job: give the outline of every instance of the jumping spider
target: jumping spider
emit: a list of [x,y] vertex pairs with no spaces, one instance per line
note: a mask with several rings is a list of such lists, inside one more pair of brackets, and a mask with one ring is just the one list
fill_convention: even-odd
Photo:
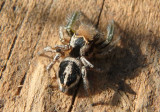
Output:
[[[87,69],[92,69],[95,67],[94,66],[88,59],[94,55],[96,55],[96,51],[103,51],[100,55],[104,55],[109,51],[104,51],[104,49],[109,45],[113,37],[114,29],[114,21],[111,21],[107,28],[107,35],[106,39],[105,36],[100,33],[99,32],[92,24],[87,24],[80,22],[80,24],[76,31],[73,27],[78,20],[79,20],[80,12],[75,12],[69,19],[69,20],[66,26],[64,27],[61,26],[59,29],[59,33],[60,41],[61,41],[63,45],[55,45],[54,48],[48,47],[44,48],[42,53],[45,52],[49,52],[56,53],[55,57],[54,57],[52,62],[47,66],[47,70],[49,70],[61,56],[65,58],[60,62],[59,69],[57,74],[60,91],[64,92],[65,93],[71,88],[75,86],[80,80],[81,77],[83,79],[84,87],[88,94],[90,94],[89,86],[89,82],[87,79]],[[71,38],[69,39],[71,40],[67,41],[64,36],[64,33],[68,33],[66,34]]]

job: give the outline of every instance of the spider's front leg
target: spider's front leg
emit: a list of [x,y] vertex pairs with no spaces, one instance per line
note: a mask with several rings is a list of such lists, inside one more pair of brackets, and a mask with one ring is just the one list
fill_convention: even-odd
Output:
[[55,57],[54,57],[52,62],[48,65],[46,69],[49,70],[50,70],[50,69],[55,63],[62,55],[63,52],[59,49],[54,49],[49,46],[48,46],[44,48],[42,52],[38,52],[38,55],[41,55],[45,53],[43,52],[49,52],[56,53]]
[[72,49],[71,48],[71,46],[69,45],[55,45],[54,48],[58,50],[65,51]]
[[64,27],[66,30],[69,36],[72,37],[75,32],[72,28],[73,27],[75,23],[78,19],[80,15],[80,12],[74,12],[71,17],[69,17],[67,21],[68,21],[67,25]]
[[[112,20],[107,27],[107,38],[106,39],[99,47],[98,55],[100,56],[104,56],[111,52],[115,47],[115,44],[122,38],[120,36],[115,40],[112,42],[111,43],[114,33],[114,21]],[[109,44],[109,48],[108,46]]]
[[70,45],[55,45],[54,48],[53,48],[49,46],[45,47],[41,52],[38,52],[38,55],[41,55],[45,53],[46,52],[59,53],[63,54],[63,51],[66,51],[71,49]]
[[45,47],[41,52],[38,52],[38,55],[41,55],[45,53],[46,52],[50,52],[54,53],[58,52],[54,49],[53,49],[49,46]]
[[108,45],[112,40],[114,33],[114,21],[112,20],[107,27],[107,37],[105,41],[98,47],[102,49],[105,48],[107,45],[108,47]]
[[46,69],[48,70],[52,69],[51,68],[61,56],[60,52],[59,54],[58,52],[53,59],[53,61],[48,65]]
[[[59,37],[60,41],[64,44],[68,44],[71,37],[72,36],[69,36],[67,32],[67,35],[64,36],[64,34],[66,34],[66,30],[65,27],[61,26],[60,25],[59,32]],[[68,35],[69,37],[69,40],[67,40],[67,39]]]
[[64,27],[60,26],[59,31],[59,35],[60,41],[64,44],[68,43],[67,42],[65,39],[64,35],[64,31],[66,31],[67,35],[71,38],[75,33],[75,31],[71,28],[75,25],[74,24],[77,20],[80,14],[80,12],[77,12],[73,13],[74,14],[70,17],[69,17],[67,21],[68,21],[67,25]]

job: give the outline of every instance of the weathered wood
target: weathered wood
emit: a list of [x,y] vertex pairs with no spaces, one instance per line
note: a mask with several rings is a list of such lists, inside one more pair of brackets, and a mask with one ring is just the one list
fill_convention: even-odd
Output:
[[[160,2],[156,0],[137,1],[139,0],[129,1],[124,0],[118,1],[109,1],[103,0],[95,1],[91,0],[87,1],[83,0],[76,1],[70,0],[26,0],[20,1],[22,0],[0,0],[0,67],[1,71],[0,92],[0,111],[9,112],[30,112],[34,111],[38,112],[42,111],[47,112],[63,112],[70,111],[74,112],[93,111],[97,112],[114,111],[118,112],[123,111],[159,111],[160,105],[160,98],[159,94],[160,82],[160,43],[160,15],[159,11]],[[91,71],[88,72],[88,76],[92,90],[93,101],[95,106],[91,107],[88,96],[87,98],[82,84],[80,84],[80,87],[77,91],[77,95],[74,90],[71,95],[64,94],[59,91],[54,70],[47,72],[46,67],[52,59],[44,57],[37,56],[37,52],[48,46],[53,46],[56,44],[60,44],[58,33],[59,26],[65,24],[67,16],[78,10],[82,11],[101,31],[105,32],[107,23],[114,18],[116,26],[115,39],[120,35],[122,38],[115,48],[107,57],[102,59],[92,60],[92,63],[97,67],[104,69],[104,73],[95,73]],[[53,68],[57,71],[58,62]]]

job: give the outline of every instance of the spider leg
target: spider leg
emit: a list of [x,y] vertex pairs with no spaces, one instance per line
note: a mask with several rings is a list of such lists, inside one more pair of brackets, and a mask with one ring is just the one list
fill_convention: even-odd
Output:
[[84,66],[91,68],[93,68],[95,66],[92,64],[84,57],[86,52],[89,50],[90,46],[88,45],[86,45],[84,46],[80,49],[80,57],[81,55],[80,59]]
[[65,39],[63,38],[65,38],[63,32],[65,29],[66,31],[68,35],[68,36],[72,37],[73,36],[75,32],[72,28],[74,24],[78,18],[80,14],[80,12],[75,12],[75,14],[74,12],[72,16],[68,18],[68,22],[66,26],[64,27],[60,26],[59,31],[59,37],[61,42],[63,43],[67,43]]
[[45,47],[41,52],[38,52],[38,55],[41,55],[45,53],[46,52],[58,53],[56,52],[61,53],[64,51],[69,50],[71,49],[70,45],[56,45],[55,44],[54,49],[49,46]]
[[49,70],[50,70],[50,69],[61,56],[62,56],[63,52],[60,51],[62,50],[57,49],[53,49],[49,46],[48,46],[44,48],[42,52],[38,52],[38,55],[42,55],[44,52],[48,52],[57,53],[50,64],[48,65],[46,69]]
[[[71,39],[72,35],[69,34],[74,34],[75,32],[71,32],[71,31],[74,31],[70,28],[70,30],[69,30],[70,32],[68,33],[67,29],[68,30],[68,28],[61,26],[59,27],[59,38],[60,40],[63,44],[68,44],[69,42],[68,42]],[[67,35],[64,34],[67,32]],[[66,37],[67,36],[67,37]],[[68,36],[69,36],[69,37]],[[68,39],[67,39],[68,38]]]
[[64,38],[63,31],[64,27],[60,26],[59,31],[59,38],[62,43],[65,44],[66,42]]
[[113,37],[114,33],[114,22],[113,19],[109,25],[108,24],[107,31],[107,38],[106,42],[107,44],[110,43]]
[[38,52],[38,55],[41,55],[45,52],[50,52],[54,53],[58,52],[54,49],[53,49],[49,46],[45,47],[41,52]]
[[89,86],[89,82],[87,78],[87,71],[85,66],[83,66],[81,71],[84,85],[84,89],[86,90],[87,94],[88,97],[89,95],[89,99],[92,106],[93,104],[93,102],[90,89]]
[[105,41],[100,44],[102,45],[99,45],[99,48],[103,49],[104,48],[107,46],[108,46],[108,45],[111,41],[113,37],[114,33],[114,22],[113,19],[107,27],[107,37]]
[[71,48],[71,46],[69,45],[55,45],[54,48],[57,49],[61,49],[63,51],[70,50]]
[[84,66],[87,67],[93,68],[95,66],[89,62],[84,56],[81,56],[80,59]]
[[59,54],[58,52],[53,59],[53,61],[47,66],[47,70],[51,70],[50,69],[61,56],[60,52]]
[[122,38],[119,36],[118,39],[114,40],[116,41],[111,42],[110,47],[106,49],[103,49],[99,51],[98,56],[104,56],[108,54],[117,46],[114,45],[118,42],[120,42],[118,41]]
[[80,15],[80,12],[74,12],[72,16],[68,18],[68,22],[66,26],[64,27],[66,30],[69,36],[72,37],[75,32],[72,28],[74,24]]

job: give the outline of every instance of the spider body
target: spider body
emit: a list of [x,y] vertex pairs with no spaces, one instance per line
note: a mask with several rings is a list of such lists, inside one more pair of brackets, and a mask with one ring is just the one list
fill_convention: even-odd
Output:
[[[59,69],[57,73],[58,81],[60,90],[65,93],[71,88],[75,86],[80,80],[81,77],[83,80],[84,85],[85,89],[89,95],[89,82],[87,78],[87,69],[89,68],[91,69],[95,67],[88,60],[95,52],[94,48],[95,49],[100,52],[102,50],[109,45],[112,39],[114,30],[114,25],[113,20],[109,25],[107,31],[108,31],[107,36],[105,39],[104,36],[100,36],[100,34],[96,28],[92,25],[85,24],[81,23],[79,27],[75,32],[72,28],[79,16],[79,12],[75,12],[68,21],[67,26],[63,27],[60,27],[59,32],[60,41],[61,41],[63,45],[57,45],[53,48],[49,47],[44,48],[44,51],[56,53],[55,57],[54,57],[52,62],[47,66],[47,70],[49,70],[60,57],[64,57],[64,59],[60,62]],[[67,42],[64,36],[64,33],[68,33],[67,34],[70,38],[71,39]],[[67,55],[66,52],[70,52]],[[105,54],[104,52],[103,55]]]

